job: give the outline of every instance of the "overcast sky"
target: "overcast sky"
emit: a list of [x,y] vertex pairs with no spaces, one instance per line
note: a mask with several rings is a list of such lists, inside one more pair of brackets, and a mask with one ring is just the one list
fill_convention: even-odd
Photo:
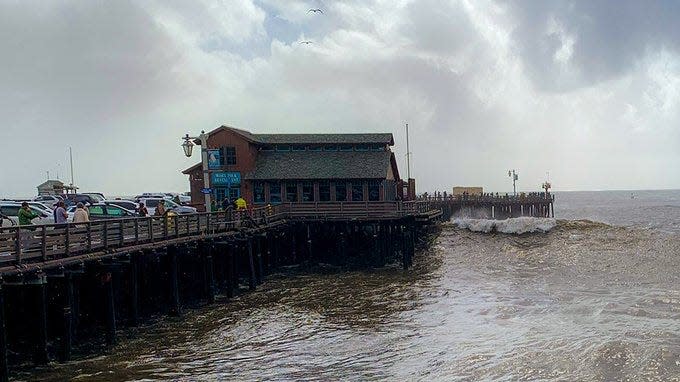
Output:
[[[73,146],[76,182],[84,190],[117,195],[151,191],[187,191],[188,179],[179,172],[200,160],[182,155],[180,136],[228,124],[258,133],[331,132],[394,132],[401,173],[406,175],[404,122],[411,127],[412,174],[417,179],[419,191],[446,190],[455,185],[479,185],[494,191],[512,190],[507,169],[519,171],[519,189],[536,190],[548,172],[556,190],[680,188],[680,21],[680,1],[561,1],[331,0],[124,1],[0,1],[0,135],[3,145],[0,173],[0,196],[33,196],[47,173],[67,180],[69,146]],[[309,8],[322,8],[324,13],[308,13]]]

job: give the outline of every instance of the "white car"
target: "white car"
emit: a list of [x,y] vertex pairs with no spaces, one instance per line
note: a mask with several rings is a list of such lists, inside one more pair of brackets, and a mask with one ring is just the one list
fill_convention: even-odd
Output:
[[47,214],[51,214],[55,208],[55,206],[49,206],[44,203],[40,202],[31,201],[27,201],[29,205],[29,206],[34,207],[41,210],[46,212]]
[[144,203],[148,211],[149,215],[154,215],[156,208],[161,200],[165,201],[166,210],[174,212],[178,214],[183,214],[196,213],[197,209],[193,207],[180,205],[171,200],[163,198],[140,198],[138,201]]
[[[11,220],[11,222],[7,222],[3,217],[1,225],[0,226],[5,226],[18,225],[18,212],[21,207],[21,203],[15,202],[0,202],[0,213],[5,216]],[[29,208],[35,213],[39,215],[39,217],[32,220],[33,224],[53,224],[53,218],[51,214],[52,213],[48,214],[43,211],[39,209],[29,205]]]
[[55,195],[40,195],[32,199],[36,202],[41,202],[46,205],[51,207],[52,206],[58,202],[64,200],[60,197]]

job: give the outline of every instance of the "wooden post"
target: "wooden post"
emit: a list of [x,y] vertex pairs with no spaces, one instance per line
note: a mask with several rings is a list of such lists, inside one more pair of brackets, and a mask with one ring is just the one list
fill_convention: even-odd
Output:
[[263,258],[262,249],[262,239],[259,235],[255,237],[256,243],[256,249],[257,271],[257,284],[263,284],[264,274]]
[[312,259],[312,242],[310,229],[310,225],[306,223],[306,235],[307,241],[306,239],[307,251],[307,259],[308,263],[311,263]]
[[181,310],[179,290],[179,283],[178,260],[178,249],[176,246],[168,247],[169,260],[170,264],[170,288],[171,296],[170,305],[171,303],[169,314],[172,316],[181,316]]
[[113,272],[107,272],[104,277],[104,282],[106,306],[106,340],[107,344],[112,345],[116,344],[116,328],[115,305],[115,297],[113,283]]
[[41,365],[45,365],[49,363],[49,358],[47,348],[47,318],[46,295],[45,286],[46,280],[44,276],[40,276],[38,280],[33,284],[29,285],[29,288],[33,291],[36,307],[34,334],[34,343],[33,360],[35,364]]
[[4,292],[2,284],[0,284],[0,382],[8,382],[9,380],[8,362],[7,355],[8,349],[7,345],[6,328],[5,316],[4,307]]
[[139,256],[135,254],[131,254],[130,257],[130,311],[129,324],[134,327],[138,326],[139,322],[139,279],[138,275],[139,265]]
[[207,287],[207,300],[209,304],[215,303],[215,297],[214,268],[212,252],[211,247],[211,243],[207,242],[203,242],[202,245],[205,255],[204,259],[205,263],[204,269],[205,271],[205,276]]
[[255,290],[256,286],[256,274],[254,262],[253,247],[252,238],[248,238],[247,245],[248,249],[249,265],[250,270],[249,289],[251,290]]
[[237,251],[234,245],[228,244],[226,247],[226,267],[227,289],[227,297],[230,298],[234,297],[234,293],[235,285],[237,285],[235,278],[234,261],[235,254]]
[[61,345],[60,362],[68,362],[71,358],[71,352],[73,328],[72,305],[73,307],[74,293],[73,277],[72,273],[65,273],[65,283],[66,291],[65,295],[66,299],[62,317],[63,319],[63,329],[61,341]]

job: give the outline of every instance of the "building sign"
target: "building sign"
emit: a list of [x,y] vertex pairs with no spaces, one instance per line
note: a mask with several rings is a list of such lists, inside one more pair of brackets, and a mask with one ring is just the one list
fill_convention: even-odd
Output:
[[208,156],[208,168],[211,169],[218,169],[221,167],[220,162],[220,150],[218,149],[209,149],[207,150]]
[[211,175],[211,182],[212,186],[223,186],[236,185],[240,185],[241,181],[241,176],[240,172],[212,172]]

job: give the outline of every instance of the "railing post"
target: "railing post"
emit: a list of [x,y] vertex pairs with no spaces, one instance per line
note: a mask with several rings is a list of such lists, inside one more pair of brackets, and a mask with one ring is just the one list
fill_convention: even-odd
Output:
[[68,257],[70,253],[70,224],[66,222],[65,227],[64,246],[65,246],[64,255],[66,257]]
[[41,230],[41,251],[42,257],[44,261],[47,259],[47,254],[46,235],[46,225],[42,225]]
[[122,247],[124,244],[124,221],[125,220],[121,219],[119,221],[118,219],[119,227],[119,237],[120,235],[119,241],[119,245]]
[[87,250],[90,251],[92,246],[91,227],[91,222],[88,221],[86,227],[86,234],[87,246]]
[[172,219],[174,223],[174,225],[175,237],[179,237],[179,215],[175,214],[176,215],[173,215]]
[[147,219],[148,233],[148,237],[150,241],[153,241],[154,237],[153,230],[153,218],[150,216],[148,216],[144,219]]
[[139,243],[139,218],[135,218],[134,223],[135,245]]
[[15,253],[17,264],[21,264],[21,254],[22,250],[21,235],[21,226],[17,226],[16,228],[15,237],[15,241],[14,245],[15,249]]
[[103,237],[102,239],[105,250],[106,249],[108,249],[108,221],[104,220],[103,223],[103,229],[102,227],[103,233],[102,232]]

